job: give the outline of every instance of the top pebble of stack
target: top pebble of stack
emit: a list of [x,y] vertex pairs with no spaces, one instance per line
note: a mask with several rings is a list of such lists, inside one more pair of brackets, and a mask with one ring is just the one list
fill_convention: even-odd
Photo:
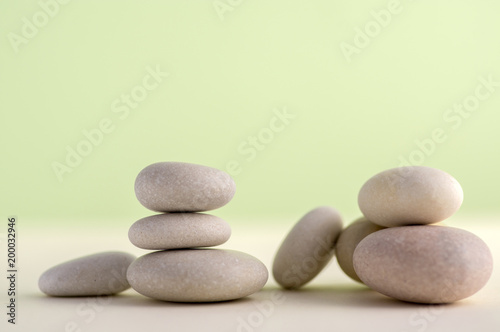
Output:
[[372,222],[381,226],[388,227],[423,224],[433,224],[446,219],[455,213],[461,205],[463,200],[463,191],[457,180],[447,173],[438,169],[421,166],[410,166],[390,169],[377,174],[371,178],[364,184],[359,193],[358,202],[360,209],[366,218]]
[[226,172],[213,168],[200,165],[178,162],[160,162],[148,166],[141,171],[138,175],[135,182],[135,193],[137,198],[142,205],[151,210],[159,212],[200,212],[212,210],[219,208],[227,204],[233,197],[235,193],[235,184],[232,178]]

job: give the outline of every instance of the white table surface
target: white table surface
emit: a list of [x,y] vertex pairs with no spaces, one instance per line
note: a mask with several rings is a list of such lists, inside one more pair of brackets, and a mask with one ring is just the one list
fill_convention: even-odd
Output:
[[[406,332],[461,331],[500,331],[500,272],[498,266],[500,258],[500,226],[489,220],[482,223],[476,220],[473,224],[462,221],[449,225],[467,229],[479,236],[489,245],[494,257],[495,267],[492,277],[485,287],[470,298],[448,305],[420,305],[401,302],[381,295],[351,280],[343,274],[334,258],[319,276],[299,291],[282,291],[271,277],[263,290],[244,299],[220,303],[200,304],[182,304],[157,301],[142,296],[131,289],[116,296],[105,298],[56,298],[44,296],[38,289],[37,282],[39,275],[52,266],[67,260],[100,251],[113,250],[127,251],[138,256],[150,252],[136,248],[128,242],[127,233],[129,225],[114,223],[115,227],[95,225],[87,228],[55,227],[43,227],[44,223],[40,220],[40,227],[18,227],[19,273],[17,308],[17,325],[8,324],[5,305],[7,301],[7,278],[0,282],[3,306],[0,324],[0,331],[168,331],[390,331]],[[275,252],[292,223],[288,226],[282,222],[274,223],[270,220],[253,226],[241,223],[232,223],[233,234],[230,240],[221,247],[243,251],[261,259],[270,270]],[[1,245],[5,252],[5,233]]]

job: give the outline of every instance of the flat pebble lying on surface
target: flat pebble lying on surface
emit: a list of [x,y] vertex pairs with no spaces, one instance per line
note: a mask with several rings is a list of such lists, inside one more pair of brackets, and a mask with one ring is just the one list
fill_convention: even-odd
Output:
[[130,265],[127,274],[127,278],[133,289],[145,296],[160,300],[176,302],[213,302],[231,300],[241,298],[259,291],[265,284],[268,278],[268,272],[264,264],[254,257],[238,251],[218,249],[186,249],[154,252],[140,257]]
[[273,268],[273,275],[275,280],[284,288],[299,288],[314,278],[327,264],[334,255],[334,249],[336,241],[342,229],[343,225],[341,217],[337,210],[328,206],[323,206],[315,209],[306,214],[299,220],[286,237],[280,247],[274,259]]
[[122,252],[104,252],[75,259],[55,266],[43,273],[39,279],[39,287],[41,291],[50,296],[90,296],[109,295],[119,293],[131,287],[126,278],[126,273],[129,266],[134,260],[135,256]]
[[370,234],[385,228],[381,226],[374,224],[364,217],[361,217],[355,221],[343,230],[338,239],[335,250],[338,263],[342,270],[352,279],[362,283],[361,279],[357,275],[354,269],[353,262],[353,255],[356,247],[360,241]]
[[363,215],[372,222],[382,226],[389,227],[417,224],[430,224],[439,222],[453,215],[461,206],[463,199],[463,192],[459,183],[449,174],[441,170],[433,168],[420,166],[410,166],[390,169],[377,174],[368,180],[362,187],[358,196],[358,203]]
[[135,246],[145,249],[165,249],[186,248],[215,246],[225,243],[229,238],[231,234],[231,227],[222,219],[212,215],[199,213],[167,213],[146,217],[139,220],[132,225],[128,234],[130,240]]
[[147,208],[159,212],[199,212],[211,210],[221,207],[228,203],[233,197],[235,193],[235,184],[232,178],[225,172],[217,169],[201,165],[178,162],[160,162],[148,166],[141,171],[138,175],[135,182],[135,190],[136,196],[140,203]]
[[385,295],[404,301],[422,303],[449,303],[469,297],[481,289],[491,276],[493,265],[491,252],[485,243],[475,235],[467,231],[451,227],[427,225],[428,226],[410,226],[389,228],[378,231],[369,235],[360,242],[354,252],[354,268],[360,279],[369,287]]

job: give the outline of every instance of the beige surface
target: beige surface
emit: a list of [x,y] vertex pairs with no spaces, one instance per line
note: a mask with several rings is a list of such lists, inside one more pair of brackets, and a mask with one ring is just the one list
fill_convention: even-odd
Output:
[[[123,250],[140,256],[148,252],[137,248],[128,242],[127,232],[131,222],[126,221],[119,227],[97,230],[47,228],[31,229],[22,227],[18,230],[19,240],[19,273],[18,324],[14,327],[7,323],[5,314],[1,314],[0,331],[72,331],[71,326],[78,327],[74,331],[392,331],[404,332],[417,331],[423,332],[450,331],[500,331],[500,274],[498,266],[500,259],[500,226],[481,226],[476,220],[467,224],[449,221],[450,225],[464,228],[480,236],[491,247],[496,265],[489,283],[479,292],[470,298],[451,305],[433,306],[409,304],[390,299],[366,288],[344,275],[335,260],[314,280],[299,291],[280,291],[271,277],[263,291],[242,300],[212,304],[181,304],[161,302],[146,298],[130,290],[119,296],[106,299],[86,298],[52,298],[44,296],[37,288],[37,279],[44,270],[62,261],[95,252],[107,250]],[[244,251],[261,259],[269,269],[275,252],[289,228],[283,223],[272,226],[270,221],[250,227],[232,223],[233,237],[221,247]],[[3,277],[0,286],[2,308],[6,300],[6,281]],[[1,248],[5,248],[4,237]]]

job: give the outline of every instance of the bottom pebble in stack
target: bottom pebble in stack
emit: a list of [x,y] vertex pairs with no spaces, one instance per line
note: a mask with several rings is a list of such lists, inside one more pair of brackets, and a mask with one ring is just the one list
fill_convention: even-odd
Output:
[[127,272],[127,278],[133,289],[145,296],[160,300],[176,302],[214,302],[232,300],[244,297],[259,291],[266,284],[268,277],[268,272],[264,264],[254,257],[245,253],[231,250],[215,249],[183,249],[179,250],[158,251],[140,257],[131,264]]

